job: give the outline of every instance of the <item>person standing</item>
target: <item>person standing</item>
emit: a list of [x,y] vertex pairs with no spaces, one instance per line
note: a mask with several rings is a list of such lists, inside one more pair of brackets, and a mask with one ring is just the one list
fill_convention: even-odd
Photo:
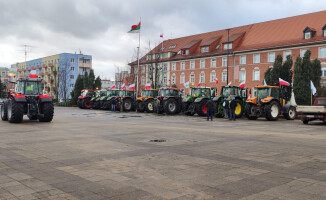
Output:
[[214,107],[214,102],[213,104],[212,100],[208,100],[206,104],[207,108],[207,121],[209,121],[209,117],[210,118],[212,122]]
[[115,113],[116,109],[116,102],[115,98],[112,102],[111,107],[111,111],[114,111]]
[[229,99],[227,98],[225,98],[223,103],[224,117],[226,119],[230,118],[229,117]]
[[237,105],[237,103],[234,97],[233,97],[230,103],[230,120],[234,120],[235,122],[235,109]]

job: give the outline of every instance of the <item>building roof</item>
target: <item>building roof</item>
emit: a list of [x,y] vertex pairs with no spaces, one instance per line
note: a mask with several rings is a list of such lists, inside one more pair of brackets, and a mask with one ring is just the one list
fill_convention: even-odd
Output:
[[[312,13],[297,16],[257,23],[238,27],[230,28],[229,33],[229,41],[233,41],[243,35],[243,38],[237,46],[233,47],[232,51],[238,52],[241,51],[249,51],[270,48],[275,48],[283,46],[308,43],[318,41],[325,41],[326,39],[322,34],[322,29],[325,25],[326,11],[322,11],[318,12]],[[227,40],[227,31],[225,28],[224,30],[220,30],[204,33],[178,38],[166,40],[163,43],[164,48],[162,52],[176,52],[173,57],[165,59],[161,59],[161,61],[168,60],[176,60],[191,57],[196,57],[213,55],[226,54],[226,51],[222,48],[214,49],[213,51],[204,54],[200,52],[200,46],[212,43],[213,38],[221,38],[218,45],[220,45]],[[177,54],[180,50],[190,46],[193,46],[195,41],[200,41],[200,45],[194,52],[189,55],[183,55]],[[158,45],[141,59],[141,63],[152,62],[146,60],[146,55],[161,53],[162,44]],[[315,35],[310,39],[304,39],[302,35],[303,31],[307,27],[316,31]],[[129,64],[134,66],[138,62],[134,62]],[[168,48],[174,46],[175,44],[175,48]]]

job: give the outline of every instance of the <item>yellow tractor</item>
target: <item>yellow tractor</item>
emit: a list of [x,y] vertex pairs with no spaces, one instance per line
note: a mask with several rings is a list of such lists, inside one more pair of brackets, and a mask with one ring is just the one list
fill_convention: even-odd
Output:
[[285,98],[284,100],[284,95],[287,89],[287,86],[258,86],[254,88],[255,93],[254,97],[247,99],[245,109],[245,114],[248,119],[252,120],[256,120],[258,117],[263,116],[270,121],[277,121],[281,113],[286,119],[291,120],[295,119],[296,115],[296,107],[286,103]]
[[146,89],[142,91],[142,93],[141,97],[138,97],[136,103],[136,108],[138,112],[143,112],[145,111],[150,113],[154,112],[154,98],[158,96],[158,90],[156,89]]

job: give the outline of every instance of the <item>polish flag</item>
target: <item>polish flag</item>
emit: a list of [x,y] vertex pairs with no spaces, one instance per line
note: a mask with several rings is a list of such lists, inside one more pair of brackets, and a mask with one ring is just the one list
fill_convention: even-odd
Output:
[[286,86],[290,86],[289,82],[286,81],[280,78],[279,77],[279,82],[280,86],[285,85]]
[[198,88],[201,84],[200,81],[197,85]]
[[29,78],[37,78],[36,72],[37,74],[36,70],[32,70],[29,75]]
[[218,83],[218,78],[217,78],[212,79],[216,82],[217,85]]
[[241,82],[239,86],[240,88],[241,89],[245,87],[245,81],[244,81],[242,82]]
[[115,84],[111,86],[110,89],[112,89],[116,88],[116,85]]
[[228,86],[231,86],[232,82],[231,80],[228,84]]
[[129,84],[129,89],[135,89],[135,84],[131,84],[130,86]]
[[163,34],[160,34],[160,37],[163,38]]
[[151,83],[147,83],[145,86],[145,89],[151,89]]
[[124,83],[121,88],[122,90],[126,89],[126,85]]

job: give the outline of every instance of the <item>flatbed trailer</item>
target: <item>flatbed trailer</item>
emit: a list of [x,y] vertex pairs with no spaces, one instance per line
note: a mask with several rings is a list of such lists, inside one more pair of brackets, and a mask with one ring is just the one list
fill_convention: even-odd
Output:
[[320,120],[324,122],[325,125],[326,123],[326,105],[324,104],[326,99],[324,98],[317,98],[315,101],[313,106],[297,106],[297,111],[300,115],[301,113],[301,119],[304,124],[308,124],[309,121]]

